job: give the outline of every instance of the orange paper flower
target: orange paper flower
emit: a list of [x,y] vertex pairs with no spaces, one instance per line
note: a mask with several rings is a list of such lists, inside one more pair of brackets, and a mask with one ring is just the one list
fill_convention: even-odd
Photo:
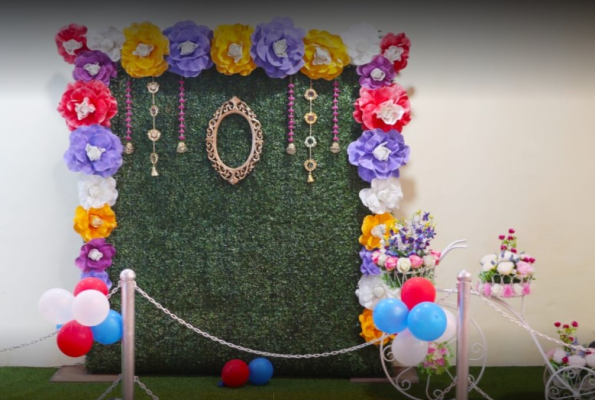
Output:
[[365,217],[361,228],[362,234],[359,239],[360,244],[366,247],[367,250],[372,250],[381,246],[379,234],[384,230],[383,236],[387,238],[390,234],[390,230],[393,228],[396,221],[394,217],[389,213],[383,213],[385,214],[373,215],[369,215]]
[[214,31],[211,46],[211,58],[219,72],[228,75],[239,74],[243,76],[247,76],[257,67],[250,54],[251,40],[251,36],[255,28],[248,25],[235,24],[233,25],[220,25]]
[[114,212],[108,204],[104,204],[103,208],[91,208],[87,210],[80,206],[78,206],[75,212],[74,224],[74,228],[77,233],[79,233],[85,242],[95,238],[105,238],[109,236],[113,229],[117,227],[116,217]]
[[300,71],[312,79],[316,79],[323,78],[327,80],[332,80],[341,74],[345,66],[349,64],[350,59],[348,54],[347,49],[340,36],[331,34],[326,31],[311,29],[304,39],[305,51],[304,58],[305,64]]
[[[365,308],[361,315],[360,313],[359,319],[361,326],[362,332],[359,334],[368,342],[369,342],[379,338],[383,335],[383,332],[377,329],[373,321],[373,311]],[[389,335],[382,341],[383,345],[387,343],[397,335]],[[380,341],[374,344],[379,345]]]
[[169,41],[157,26],[149,22],[144,22],[140,24],[134,23],[129,27],[124,29],[125,40],[122,50],[122,66],[130,76],[134,78],[151,77],[157,77],[164,73],[168,68],[168,64],[164,57],[165,55],[169,55]]

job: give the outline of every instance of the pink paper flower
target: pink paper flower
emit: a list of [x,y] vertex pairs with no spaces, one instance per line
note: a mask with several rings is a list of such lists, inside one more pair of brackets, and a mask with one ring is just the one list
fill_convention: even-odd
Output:
[[423,259],[416,255],[410,255],[409,258],[411,263],[411,267],[415,269],[421,267],[423,264]]
[[517,273],[519,276],[524,277],[528,276],[534,272],[534,268],[527,262],[523,261],[519,261],[516,265]]
[[86,37],[87,29],[85,26],[73,23],[63,27],[59,30],[55,37],[55,42],[59,53],[67,63],[74,64],[77,54],[83,51],[88,50]]
[[398,263],[398,258],[393,256],[390,256],[386,258],[385,265],[384,265],[387,270],[390,271],[394,270],[396,267]]
[[362,87],[360,89],[360,96],[354,103],[355,110],[353,116],[358,123],[362,123],[364,130],[380,129],[386,133],[392,129],[402,132],[403,127],[411,121],[410,106],[408,96],[404,88],[396,83],[390,86],[386,86],[373,90]]
[[435,266],[438,266],[440,262],[441,256],[441,252],[439,251],[431,250],[430,252],[433,257],[434,255],[435,261]]

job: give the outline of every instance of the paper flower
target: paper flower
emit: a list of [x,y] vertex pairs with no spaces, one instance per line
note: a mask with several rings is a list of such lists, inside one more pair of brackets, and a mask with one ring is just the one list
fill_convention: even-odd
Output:
[[115,214],[109,205],[105,204],[102,208],[91,208],[87,210],[80,206],[77,207],[74,220],[74,228],[76,232],[80,234],[84,241],[87,242],[95,238],[104,238],[109,236],[113,229],[117,227],[116,217]]
[[257,67],[250,54],[251,40],[251,36],[255,29],[249,25],[235,24],[233,25],[220,25],[215,29],[211,46],[211,57],[218,72],[228,75],[240,74],[242,76],[247,76]]
[[213,63],[210,56],[211,42],[213,38],[213,34],[212,30],[205,26],[200,26],[192,21],[177,22],[173,27],[168,28],[163,32],[169,40],[169,56],[165,56],[169,66],[169,71],[184,77],[196,77],[204,70],[212,67]]
[[80,204],[84,209],[95,208],[99,208],[106,204],[113,206],[118,196],[118,192],[116,189],[116,181],[111,177],[104,178],[97,175],[88,175],[80,174],[78,182],[78,187]]
[[251,56],[257,66],[263,68],[268,76],[272,78],[282,78],[296,73],[301,69],[304,64],[303,58],[305,50],[303,40],[305,36],[305,30],[295,27],[291,19],[277,17],[268,23],[262,23],[257,26],[251,38],[252,44],[250,50]]
[[349,64],[349,57],[347,53],[347,49],[340,36],[332,34],[326,31],[311,29],[304,38],[305,51],[304,58],[304,66],[299,70],[311,79],[317,79],[322,78],[326,80],[332,80],[341,74],[345,66]]
[[[365,308],[361,315],[360,313],[359,319],[362,331],[359,335],[362,337],[368,342],[378,339],[382,337],[384,333],[377,329],[373,321],[373,311]],[[395,335],[388,335],[381,343],[385,344],[395,337]],[[380,341],[374,344],[379,345]]]
[[377,89],[384,86],[390,86],[396,76],[394,68],[391,62],[381,55],[374,56],[369,63],[361,65],[357,67],[357,74],[360,75],[359,82],[360,86],[370,89]]
[[87,49],[87,38],[86,40],[87,29],[85,26],[73,23],[63,27],[59,30],[55,37],[55,42],[57,46],[58,52],[64,59],[68,63],[73,64],[78,53]]
[[372,213],[379,214],[390,213],[399,208],[403,195],[399,179],[394,177],[390,177],[386,179],[373,179],[371,183],[371,188],[367,189],[362,189],[359,194],[361,200],[364,205],[369,208]]
[[403,136],[397,130],[392,130],[385,132],[380,129],[365,130],[360,137],[355,141],[349,144],[347,151],[350,163],[358,167],[358,173],[361,178],[367,182],[371,182],[375,179],[386,179],[390,177],[399,177],[399,168],[408,162],[410,152],[410,148],[405,144]]
[[359,66],[370,62],[374,56],[379,54],[380,50],[380,41],[378,29],[368,23],[363,22],[358,24],[352,25],[346,32],[341,35],[342,39],[346,46],[348,54],[350,57],[351,64]]
[[404,33],[395,34],[393,33],[389,33],[383,37],[380,43],[381,54],[393,64],[394,68],[397,73],[406,67],[408,60],[411,43]]
[[94,30],[89,30],[87,37],[87,45],[90,50],[97,50],[106,54],[112,61],[116,62],[120,60],[121,56],[121,52],[125,38],[124,34],[119,30],[113,27],[101,27]]
[[88,175],[94,174],[105,178],[115,174],[122,164],[122,155],[123,147],[119,138],[108,129],[99,125],[93,125],[89,126],[83,126],[70,133],[70,145],[63,157],[69,169],[74,172],[81,172]]
[[168,64],[165,60],[165,56],[169,54],[169,42],[166,36],[162,34],[160,29],[155,25],[149,22],[144,22],[140,24],[134,23],[129,27],[124,29],[125,41],[122,48],[122,65],[126,72],[133,78],[152,77],[157,77],[163,74],[168,68]]
[[104,85],[109,86],[111,78],[117,78],[117,65],[103,52],[96,50],[87,50],[79,53],[78,54],[75,61],[75,67],[73,71],[73,78],[78,81],[89,82],[93,80],[101,81]]
[[117,102],[106,85],[99,81],[93,80],[94,81],[84,82],[79,81],[69,83],[62,97],[57,109],[60,114],[65,118],[67,126],[71,130],[77,129],[78,127],[95,124],[99,124],[106,127],[110,127],[111,123],[111,119],[117,112]]
[[353,114],[355,120],[363,125],[364,129],[380,129],[384,131],[395,129],[402,133],[402,128],[410,122],[411,118],[410,109],[410,105],[407,93],[400,85],[395,83],[390,86],[384,86],[378,89],[368,89],[364,87],[360,88],[360,96],[354,103],[355,110]]
[[91,270],[99,272],[103,271],[112,265],[112,260],[116,253],[115,247],[109,243],[106,242],[105,238],[101,237],[92,239],[82,246],[80,250],[80,255],[75,260],[75,265],[83,272]]
[[359,243],[366,247],[367,250],[372,250],[380,247],[382,238],[388,237],[391,229],[394,225],[395,219],[390,213],[384,213],[380,215],[369,215],[364,218],[361,229],[362,233],[359,239]]
[[103,271],[87,270],[81,273],[81,279],[84,279],[90,277],[97,278],[101,280],[105,283],[108,288],[108,290],[112,287],[112,283],[107,272]]
[[381,272],[377,265],[373,262],[372,257],[372,252],[368,251],[363,246],[359,253],[361,260],[362,258],[362,262],[360,270],[364,275],[379,275]]
[[367,276],[362,276],[358,283],[358,289],[354,292],[358,298],[360,305],[370,310],[373,310],[376,304],[381,300],[385,298],[397,298],[400,291],[397,287],[396,289],[388,287],[383,281],[381,275],[369,275]]

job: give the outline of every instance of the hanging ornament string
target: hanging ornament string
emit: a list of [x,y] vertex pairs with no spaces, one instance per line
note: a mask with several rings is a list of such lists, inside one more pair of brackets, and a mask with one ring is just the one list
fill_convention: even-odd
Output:
[[339,83],[336,78],[334,81],[333,96],[333,104],[332,108],[333,112],[333,131],[332,129],[333,137],[333,142],[330,148],[330,151],[336,154],[336,153],[340,152],[339,139],[338,134],[339,136],[339,127],[338,123],[339,121],[338,102],[340,90],[339,87]]
[[295,125],[294,108],[294,99],[295,101],[294,92],[294,86],[291,75],[289,79],[288,92],[288,101],[287,105],[288,109],[288,145],[286,149],[286,153],[291,155],[296,152],[296,148],[294,142],[294,131]]
[[134,147],[132,141],[132,98],[131,91],[132,93],[131,85],[131,81],[129,77],[126,86],[126,113],[125,117],[126,127],[126,137],[125,154],[132,154],[134,151]]
[[310,183],[314,182],[314,178],[312,172],[316,169],[317,165],[316,161],[312,157],[312,149],[316,146],[317,142],[312,132],[312,128],[313,124],[317,121],[317,115],[313,111],[312,107],[312,103],[318,96],[317,92],[313,89],[312,85],[312,81],[310,78],[310,86],[308,90],[307,89],[304,95],[309,102],[309,112],[305,114],[304,118],[306,122],[309,126],[309,136],[305,140],[304,144],[308,149],[308,159],[304,163],[304,168],[308,171],[308,175],[307,182]]
[[188,149],[184,141],[185,141],[185,94],[184,81],[183,76],[178,83],[180,83],[179,102],[179,138],[178,136],[179,142],[177,146],[177,153],[184,153],[188,151]]
[[147,85],[147,90],[151,93],[152,99],[152,104],[149,111],[152,118],[152,128],[147,133],[149,138],[153,144],[153,150],[150,156],[150,159],[152,166],[151,176],[157,176],[159,175],[156,168],[156,165],[158,161],[158,155],[156,152],[156,142],[160,139],[161,135],[160,131],[156,129],[156,118],[159,112],[159,109],[156,104],[155,94],[159,91],[159,84],[153,80]]

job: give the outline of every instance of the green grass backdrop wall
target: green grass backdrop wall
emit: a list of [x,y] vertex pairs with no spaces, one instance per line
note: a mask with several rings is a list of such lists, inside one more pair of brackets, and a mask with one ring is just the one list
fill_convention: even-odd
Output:
[[[319,96],[312,105],[319,118],[312,130],[318,142],[313,153],[319,167],[314,171],[315,182],[308,185],[303,164],[308,157],[303,142],[309,130],[302,117],[308,110],[308,102],[303,96],[310,80],[300,73],[295,76],[296,155],[286,155],[287,111],[287,79],[269,79],[260,68],[248,76],[226,76],[211,69],[192,79],[186,79],[186,116],[188,153],[177,154],[179,77],[168,72],[155,80],[162,86],[155,99],[161,111],[156,120],[163,137],[157,142],[159,177],[152,177],[149,156],[153,147],[146,134],[152,123],[148,110],[152,100],[145,86],[151,79],[132,79],[134,155],[124,155],[124,165],[116,175],[119,197],[114,208],[119,226],[108,239],[118,251],[109,277],[117,283],[121,269],[130,268],[136,272],[138,285],[163,305],[192,324],[227,341],[259,350],[292,354],[319,353],[363,344],[358,317],[362,310],[354,293],[361,275],[358,238],[362,221],[367,212],[358,199],[359,190],[368,186],[347,161],[346,146],[363,132],[352,116],[354,102],[360,89],[354,67],[348,67],[340,77],[340,153],[334,155],[329,149],[332,142],[332,82],[317,80],[312,83]],[[256,356],[219,345],[183,327],[137,295],[136,364],[138,373],[218,374],[226,361],[238,357],[248,362]],[[205,138],[208,123],[217,109],[234,95],[249,104],[262,124],[264,143],[261,159],[252,173],[241,183],[232,186],[215,172],[206,155]],[[381,368],[376,345],[346,355],[306,360],[272,359],[276,376],[320,376],[337,377],[381,375]],[[224,119],[219,130],[219,152],[226,165],[241,166],[251,150],[250,127],[240,115]],[[120,372],[120,344],[106,346],[95,344],[85,363],[91,372]],[[112,130],[124,140],[126,75],[122,70],[110,87],[119,104],[119,114],[113,121]],[[119,293],[111,299],[113,309],[120,310]]]

